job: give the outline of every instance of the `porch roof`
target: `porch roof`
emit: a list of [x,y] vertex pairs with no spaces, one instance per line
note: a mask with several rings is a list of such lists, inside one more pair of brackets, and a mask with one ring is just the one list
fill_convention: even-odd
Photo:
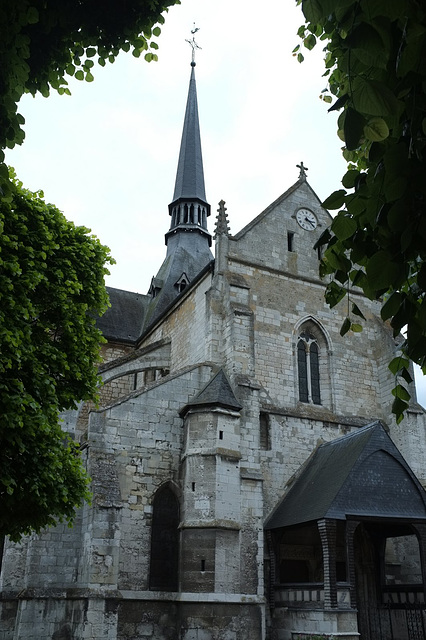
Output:
[[325,518],[345,520],[348,516],[374,517],[392,519],[426,519],[426,493],[405,460],[380,423],[377,421],[336,440],[322,444],[307,461],[294,481],[265,523],[265,529],[273,529],[300,524]]

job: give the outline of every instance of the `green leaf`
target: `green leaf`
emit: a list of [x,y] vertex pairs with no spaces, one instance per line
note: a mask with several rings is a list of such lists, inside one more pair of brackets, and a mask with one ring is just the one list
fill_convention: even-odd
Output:
[[309,34],[304,40],[304,45],[308,50],[312,50],[315,47],[316,43],[316,38],[313,34]]
[[354,28],[346,40],[347,45],[350,47],[352,53],[364,64],[368,67],[374,66],[375,67],[385,69],[389,58],[389,49],[384,44],[382,37],[373,25],[365,21]]
[[365,118],[357,111],[350,107],[346,111],[346,115],[343,128],[344,132],[345,143],[348,150],[354,150],[359,146],[364,130]]
[[398,384],[398,386],[397,384],[393,390],[392,388],[392,395],[394,395],[394,397],[398,398],[408,403],[411,397],[409,393],[402,385]]
[[403,295],[399,292],[395,291],[390,296],[383,305],[381,309],[381,316],[384,321],[395,315],[400,308],[403,299]]
[[389,254],[384,251],[379,251],[369,259],[366,268],[366,273],[370,283],[376,292],[383,289],[388,289],[391,284],[399,274],[399,268],[397,264],[391,261]]
[[407,369],[402,369],[399,374],[407,383],[408,384],[409,384],[414,381],[413,380],[412,376],[410,374]]
[[161,28],[157,26],[153,28],[152,32],[155,37],[156,37],[160,36],[161,32]]
[[343,212],[344,213],[340,212],[334,219],[331,225],[332,230],[339,240],[345,240],[352,236],[357,230],[357,225],[354,219]]
[[302,5],[302,9],[307,22],[310,22],[314,24],[320,22],[323,16],[323,10],[321,4],[318,0],[305,0]]
[[349,318],[347,317],[346,317],[341,327],[340,331],[340,335],[343,337],[351,328],[351,322]]
[[352,323],[350,328],[353,332],[358,333],[362,332],[363,330],[363,328],[361,324],[356,323]]
[[404,412],[408,407],[408,403],[398,397],[396,397],[392,405],[392,412],[396,417],[396,421],[398,425],[401,422],[403,418]]
[[[4,163],[0,163],[0,179],[5,180],[7,180],[9,176],[8,167]],[[0,233],[2,233],[3,229],[3,224],[0,229]]]
[[84,73],[81,69],[77,71],[76,70],[75,77],[78,81],[84,80]]
[[360,175],[360,171],[358,170],[351,169],[346,172],[342,179],[342,185],[346,188],[350,189],[354,187],[357,179]]
[[410,361],[408,359],[401,356],[396,356],[398,357],[393,358],[389,364],[388,367],[390,371],[391,371],[393,375],[400,375],[401,370],[404,369],[408,369],[410,365]]
[[314,245],[314,249],[318,249],[319,248],[325,244],[328,243],[332,236],[331,235],[329,229],[325,229],[322,233],[319,238]]
[[328,112],[331,112],[335,110],[339,110],[345,105],[349,98],[349,94],[344,94],[343,96],[339,97],[336,101],[328,110]]
[[373,116],[394,116],[399,112],[401,104],[397,99],[391,89],[382,82],[374,80],[368,80],[362,77],[357,77],[354,81],[354,88],[352,96],[355,108],[361,113]]
[[327,286],[326,295],[326,300],[329,305],[332,308],[338,304],[346,295],[346,289],[338,285],[333,281]]
[[364,127],[364,134],[367,139],[374,142],[379,142],[385,140],[389,135],[389,129],[387,123],[381,118],[376,117],[370,119]]
[[359,317],[360,317],[365,320],[366,319],[364,315],[357,305],[355,304],[357,303],[352,303],[352,312]]
[[39,21],[39,13],[36,7],[31,6],[28,8],[27,15],[27,20],[28,24],[37,24]]
[[333,210],[338,209],[342,207],[344,203],[346,194],[346,190],[337,190],[330,195],[322,204],[323,207],[328,210]]
[[91,57],[95,56],[97,51],[96,52],[96,48],[92,47],[88,47],[86,50],[86,56],[90,58]]
[[385,183],[384,188],[386,197],[389,201],[393,201],[398,199],[402,197],[405,193],[408,185],[408,180],[406,176],[402,175],[397,176],[393,178],[389,174],[385,178]]

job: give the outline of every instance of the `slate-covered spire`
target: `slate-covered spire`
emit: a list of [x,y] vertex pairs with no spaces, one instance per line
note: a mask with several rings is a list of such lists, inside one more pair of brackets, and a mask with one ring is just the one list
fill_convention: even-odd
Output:
[[171,217],[170,231],[166,236],[166,245],[170,234],[177,230],[188,231],[197,231],[208,238],[209,246],[211,245],[211,238],[207,230],[207,218],[210,214],[210,206],[206,200],[198,109],[195,75],[195,64],[194,60],[191,64],[191,74],[182,137],[177,170],[173,200],[169,207],[169,213]]
[[210,206],[206,201],[199,121],[194,69],[195,65],[194,59],[191,64],[191,74],[176,179],[173,201],[169,206],[171,221],[170,228],[165,237],[167,248],[166,257],[156,276],[152,280],[148,294],[152,296],[145,322],[145,328],[151,325],[160,318],[173,301],[207,266],[214,259],[210,250],[211,238],[207,228],[207,218],[210,214]]
[[195,76],[194,69],[194,65],[192,67],[181,144],[176,179],[173,200],[189,197],[196,197],[205,202],[206,201],[204,177],[201,144]]

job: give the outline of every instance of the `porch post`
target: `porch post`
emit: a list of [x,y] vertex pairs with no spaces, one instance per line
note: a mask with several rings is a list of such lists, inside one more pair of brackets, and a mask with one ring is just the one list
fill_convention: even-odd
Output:
[[269,552],[269,579],[268,598],[270,610],[275,608],[275,589],[274,589],[276,582],[276,557],[271,530],[265,531],[265,535],[267,543],[267,548]]
[[324,609],[337,609],[337,594],[336,571],[336,520],[322,519],[317,522],[317,524],[321,539],[323,555],[324,583]]
[[421,564],[422,580],[424,597],[426,602],[426,524],[415,524],[414,526],[418,534],[419,549],[420,553]]
[[357,607],[356,588],[355,565],[354,537],[355,531],[360,521],[352,520],[348,520],[346,523],[346,543],[347,565],[348,578],[350,587],[350,602],[351,608],[356,609]]

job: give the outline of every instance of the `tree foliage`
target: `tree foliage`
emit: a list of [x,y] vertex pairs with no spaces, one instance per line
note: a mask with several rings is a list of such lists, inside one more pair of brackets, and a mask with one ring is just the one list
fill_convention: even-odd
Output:
[[95,325],[95,318],[105,310],[107,303],[104,275],[108,272],[105,265],[110,260],[108,250],[83,227],[75,227],[58,209],[42,200],[42,193],[32,193],[22,188],[22,184],[12,177],[8,195],[0,198],[0,403],[1,411],[0,434],[0,537],[8,533],[14,540],[33,529],[37,531],[60,520],[73,520],[75,506],[88,496],[88,482],[77,447],[60,428],[59,411],[76,407],[75,401],[93,398],[96,394],[98,379],[95,365],[98,361],[101,336]]
[[[324,91],[323,100],[333,103],[329,110],[339,110],[338,135],[344,143],[343,154],[348,163],[348,169],[342,180],[342,188],[334,192],[322,205],[337,212],[330,229],[323,234],[318,244],[324,246],[321,274],[330,276],[325,298],[334,307],[355,286],[360,287],[368,298],[381,301],[382,320],[389,321],[396,337],[404,327],[405,339],[401,348],[402,356],[392,361],[390,370],[410,382],[409,359],[419,364],[426,374],[426,4],[422,0],[299,0],[307,23],[298,30],[304,46],[310,50],[320,41],[324,41],[325,63],[328,89]],[[393,411],[399,421],[408,405],[409,395],[403,385],[397,384],[394,390]],[[356,324],[349,315],[342,328],[342,335]],[[304,58],[299,45],[294,52],[301,62]]]
[[102,66],[113,62],[120,51],[131,51],[136,58],[143,55],[146,61],[156,60],[158,44],[150,38],[159,36],[165,10],[180,0],[3,0],[0,4],[0,406],[2,417],[0,428],[0,537],[8,533],[14,540],[32,530],[37,531],[60,520],[72,521],[75,507],[88,497],[88,480],[81,463],[77,446],[63,432],[58,421],[60,411],[75,407],[75,401],[94,399],[98,382],[95,366],[99,356],[100,335],[92,319],[102,313],[108,301],[103,280],[106,262],[111,261],[107,250],[83,227],[75,227],[54,207],[43,202],[41,193],[31,194],[15,179],[10,180],[3,150],[22,143],[24,118],[18,112],[18,103],[24,93],[49,95],[51,89],[69,95],[67,76],[92,82],[95,62]]
[[0,180],[7,180],[7,170],[2,149],[23,143],[24,137],[24,117],[17,112],[17,104],[24,93],[35,95],[37,91],[47,97],[52,87],[61,94],[69,92],[66,77],[73,76],[78,80],[92,81],[95,61],[104,67],[107,61],[113,62],[120,51],[130,51],[138,58],[142,53],[147,61],[156,60],[157,43],[149,39],[160,34],[158,23],[162,24],[164,20],[162,13],[179,0],[90,0],[1,0],[0,9]]

